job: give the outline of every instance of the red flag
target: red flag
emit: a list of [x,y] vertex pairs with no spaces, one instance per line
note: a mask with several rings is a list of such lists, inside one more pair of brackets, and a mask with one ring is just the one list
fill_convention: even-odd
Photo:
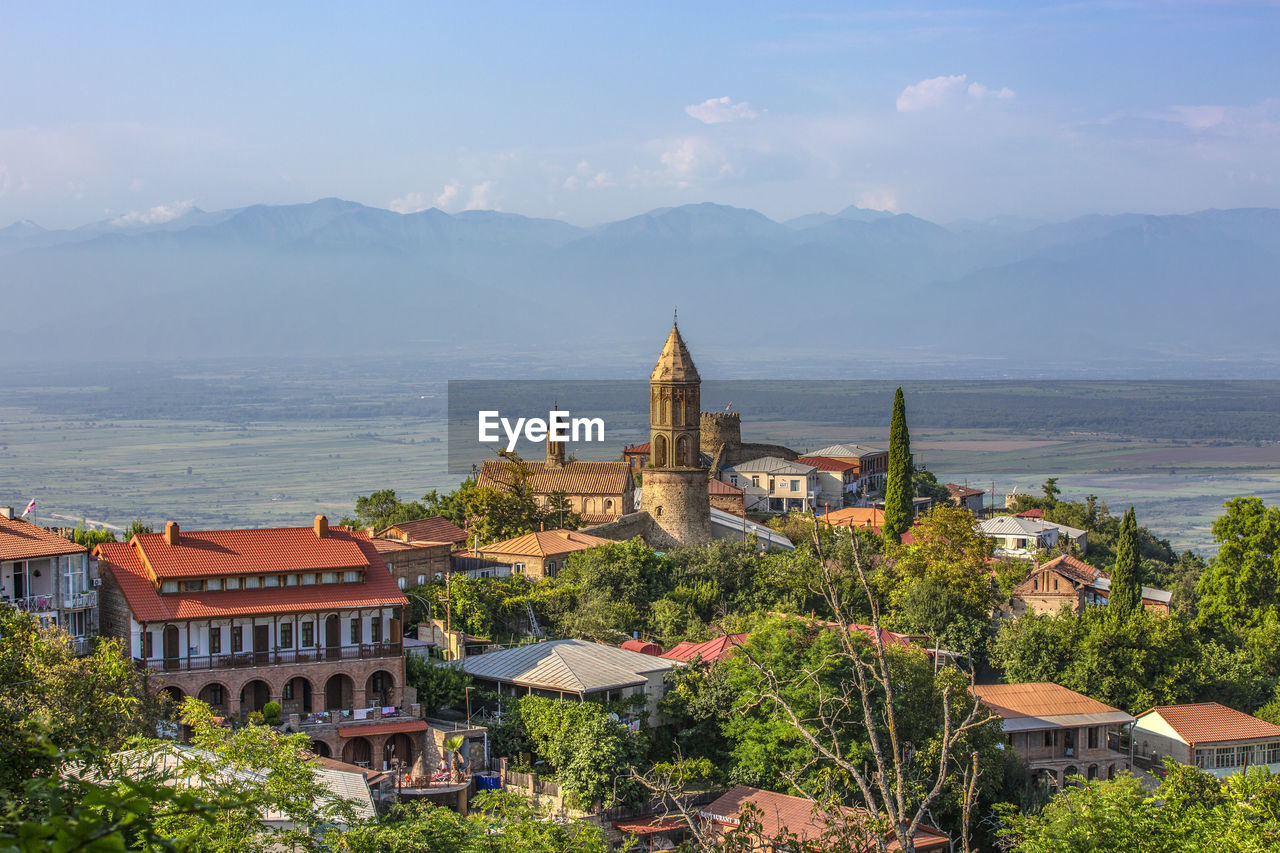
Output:
[[23,512],[20,517],[24,517],[31,512],[34,508],[36,504],[36,500],[32,499]]

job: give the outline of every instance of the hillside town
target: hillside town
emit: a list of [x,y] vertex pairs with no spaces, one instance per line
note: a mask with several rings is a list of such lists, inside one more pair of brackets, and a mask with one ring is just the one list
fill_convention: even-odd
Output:
[[6,819],[0,849],[89,849],[111,837],[132,849],[170,843],[179,849],[952,851],[1094,849],[1054,845],[1074,820],[1151,843],[1127,849],[1280,850],[1280,510],[1252,496],[1229,500],[1213,529],[1219,550],[1210,560],[1174,548],[1127,509],[1062,491],[1050,470],[1039,494],[983,491],[984,470],[945,484],[913,459],[903,390],[885,413],[891,436],[883,448],[853,434],[811,453],[750,441],[750,412],[703,412],[695,357],[674,322],[650,373],[649,441],[618,446],[615,461],[579,461],[549,437],[540,460],[502,453],[449,493],[405,501],[385,488],[361,497],[347,519],[316,515],[290,528],[204,529],[179,517],[114,533],[36,525],[20,499],[0,510],[0,713]]

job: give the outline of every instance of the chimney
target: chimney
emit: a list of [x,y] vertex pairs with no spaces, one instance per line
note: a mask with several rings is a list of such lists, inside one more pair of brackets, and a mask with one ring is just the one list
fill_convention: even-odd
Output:
[[172,521],[168,521],[165,526],[165,530],[164,534],[166,542],[170,545],[174,545],[178,544],[179,534],[179,523]]
[[0,509],[0,517],[9,520],[14,520],[14,510],[12,506],[7,506]]
[[323,515],[316,515],[314,521],[314,530],[317,537],[323,539],[329,536],[327,517]]

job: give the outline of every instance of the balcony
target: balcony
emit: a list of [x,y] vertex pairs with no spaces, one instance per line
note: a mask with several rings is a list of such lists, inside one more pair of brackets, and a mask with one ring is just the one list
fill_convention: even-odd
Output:
[[96,590],[89,590],[77,593],[63,593],[61,607],[67,610],[72,610],[88,608],[97,606],[98,600],[98,594]]
[[329,662],[343,660],[359,660],[400,657],[403,653],[402,643],[380,643],[341,647],[295,650],[277,650],[210,655],[195,655],[151,660],[135,659],[138,664],[165,671],[199,671],[247,668]]

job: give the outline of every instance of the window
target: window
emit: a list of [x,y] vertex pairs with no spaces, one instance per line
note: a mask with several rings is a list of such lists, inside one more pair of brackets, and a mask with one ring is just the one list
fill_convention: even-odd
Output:
[[771,493],[775,491],[775,480],[771,477],[768,482],[769,491]]
[[219,654],[222,650],[222,632],[221,627],[211,627],[209,634],[209,645],[211,654]]
[[343,572],[343,583],[354,583],[360,581],[360,572],[357,570],[349,570]]
[[325,572],[321,574],[320,583],[325,584],[336,583],[338,580],[338,572]]
[[222,589],[223,583],[222,578],[211,578],[206,580],[206,590],[211,591],[218,591]]
[[370,620],[371,632],[371,643],[382,643],[382,632],[383,624],[380,616],[376,616]]
[[279,627],[279,646],[285,649],[289,649],[293,647],[293,624],[281,624]]
[[354,644],[358,644],[362,642],[361,633],[361,621],[359,617],[353,617],[350,621],[350,643]]
[[1227,768],[1236,766],[1236,751],[1235,747],[1224,747],[1215,749],[1215,768]]
[[143,644],[143,650],[142,654],[144,659],[150,659],[153,654],[153,637],[151,631],[144,631],[142,636]]
[[1269,764],[1280,763],[1280,742],[1271,742],[1266,744],[1266,762]]
[[259,588],[260,580],[257,576],[251,576],[244,578],[244,583],[245,589],[254,589]]
[[1090,749],[1097,749],[1099,745],[1099,727],[1089,727],[1087,737],[1087,747]]
[[298,585],[298,575],[294,574],[289,575],[281,576],[284,580],[284,584],[287,586],[294,586]]
[[758,488],[760,484],[759,483],[759,476],[752,475],[751,480],[752,486]]
[[404,590],[406,589],[407,585],[406,579],[403,577],[399,577],[397,580],[397,585],[399,589]]
[[1213,750],[1209,749],[1197,749],[1195,752],[1195,763],[1198,768],[1203,769],[1208,769],[1212,767],[1213,763]]
[[282,690],[282,699],[286,701],[294,700],[294,690],[293,681],[292,679],[286,683]]
[[515,562],[512,567],[513,572],[519,574],[523,574],[525,567],[523,562]]
[[88,623],[88,611],[82,610],[65,613],[64,626],[71,635],[78,638],[82,638],[87,635]]
[[426,583],[426,574],[418,574],[417,579],[417,585],[420,586]]
[[183,591],[188,592],[199,592],[203,590],[203,582],[200,580],[187,580],[183,582]]
[[314,573],[305,573],[301,575],[301,585],[314,585],[317,581],[317,575]]
[[314,623],[309,621],[301,624],[301,647],[310,647],[314,645]]
[[280,584],[279,576],[271,575],[263,577],[263,583],[264,587],[278,587]]
[[221,685],[215,684],[210,684],[201,692],[206,694],[208,698],[208,704],[215,706],[221,706],[223,703],[223,690]]
[[1053,583],[1054,592],[1059,590],[1059,579],[1055,576]]
[[1046,730],[1043,734],[1043,745],[1046,747],[1051,747],[1055,745],[1056,737],[1055,739],[1056,732],[1053,730]]
[[792,492],[798,492],[801,490],[800,483],[799,479],[792,479],[790,482],[790,488]]
[[738,478],[736,474],[732,474],[734,475],[730,475],[730,484],[736,487],[738,484]]
[[238,653],[243,650],[243,630],[241,626],[232,626],[230,630],[231,632],[231,652]]
[[174,593],[178,592],[178,581],[163,581],[161,585],[161,593]]
[[234,577],[230,577],[226,579],[226,590],[238,590],[241,586],[241,582],[240,578]]

